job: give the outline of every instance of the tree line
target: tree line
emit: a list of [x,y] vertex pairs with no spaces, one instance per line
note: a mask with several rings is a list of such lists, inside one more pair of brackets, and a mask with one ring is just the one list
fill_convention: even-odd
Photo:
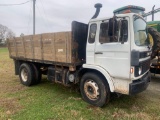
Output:
[[8,27],[1,24],[0,25],[0,46],[5,46],[7,42],[7,38],[8,39],[15,37],[15,33],[10,29]]

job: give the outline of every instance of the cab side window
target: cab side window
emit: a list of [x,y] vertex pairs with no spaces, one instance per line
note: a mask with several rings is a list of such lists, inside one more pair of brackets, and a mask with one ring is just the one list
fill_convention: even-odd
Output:
[[95,24],[91,24],[90,29],[89,35],[89,39],[88,42],[90,43],[94,43],[95,42],[96,32],[97,28],[97,24],[93,23]]
[[106,23],[101,23],[100,28],[99,41],[101,43],[106,43],[110,42],[110,37],[108,35],[108,22],[104,22]]
[[100,26],[99,41],[101,44],[106,43],[119,42],[123,42],[121,43],[127,42],[128,38],[128,21],[126,20],[115,20],[114,22],[114,26],[113,23],[113,19],[110,19],[109,23],[108,21],[106,22],[102,22]]
[[117,24],[114,29],[115,33],[113,36],[112,31],[109,31],[109,22],[103,22],[102,24],[101,22],[100,28],[99,41],[101,44],[105,43],[118,42],[118,39],[119,27]]

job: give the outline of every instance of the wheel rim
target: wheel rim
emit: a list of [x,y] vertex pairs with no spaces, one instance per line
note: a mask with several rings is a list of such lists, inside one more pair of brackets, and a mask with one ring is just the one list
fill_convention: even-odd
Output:
[[22,81],[26,82],[28,78],[28,73],[26,68],[23,68],[21,71],[21,75]]
[[151,34],[149,34],[149,41],[151,46],[153,47],[154,43],[153,36],[152,38]]
[[92,80],[89,80],[85,82],[84,86],[84,90],[87,97],[91,100],[97,100],[99,97],[99,93],[100,95],[99,91],[99,87],[98,87],[97,83]]

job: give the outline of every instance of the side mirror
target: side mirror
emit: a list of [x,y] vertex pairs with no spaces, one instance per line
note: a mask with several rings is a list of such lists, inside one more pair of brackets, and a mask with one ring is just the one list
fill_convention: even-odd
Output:
[[128,34],[123,34],[123,40],[122,38],[121,44],[125,44],[123,43],[126,42],[128,37]]
[[117,21],[116,17],[111,18],[109,20],[109,24],[108,35],[111,36],[115,35],[118,27],[117,26]]
[[125,41],[126,42],[128,38],[128,21],[126,20],[122,20],[121,23],[120,36],[121,45],[122,43],[123,45]]

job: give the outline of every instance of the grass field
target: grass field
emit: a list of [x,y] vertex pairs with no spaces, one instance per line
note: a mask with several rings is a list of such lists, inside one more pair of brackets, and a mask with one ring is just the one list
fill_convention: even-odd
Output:
[[8,50],[5,48],[0,48],[0,120],[59,120],[72,120],[70,119],[77,120],[110,120],[115,119],[124,120],[128,119],[139,120],[160,120],[160,78],[156,77],[152,77],[152,82],[147,90],[137,95],[133,96],[122,96],[119,98],[113,98],[109,104],[102,108],[94,107],[88,104],[82,100],[79,92],[77,92],[75,88],[67,88],[58,84],[54,84],[47,81],[45,76],[42,81],[39,85],[30,87],[26,87],[20,84],[18,76],[14,76],[14,67],[13,60],[9,58]]

